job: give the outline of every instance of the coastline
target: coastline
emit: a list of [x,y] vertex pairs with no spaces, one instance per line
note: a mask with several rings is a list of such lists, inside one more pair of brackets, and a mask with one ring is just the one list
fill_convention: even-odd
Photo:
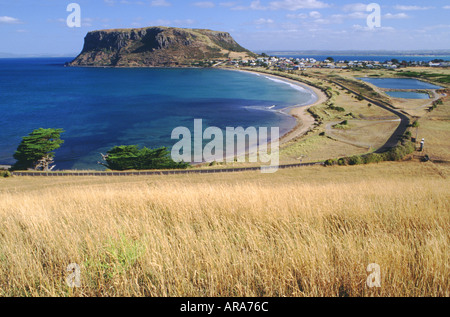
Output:
[[[304,135],[314,127],[315,119],[308,111],[308,109],[316,105],[322,104],[327,101],[327,97],[324,92],[317,88],[298,81],[280,76],[254,71],[240,69],[224,68],[216,68],[219,69],[233,71],[244,72],[273,78],[283,82],[283,83],[296,85],[312,93],[315,100],[307,104],[295,104],[281,109],[285,114],[296,119],[296,125],[280,137],[279,146],[281,146],[286,143]],[[244,153],[239,153],[239,152],[232,156],[233,158],[252,153],[258,149],[258,145],[251,145],[245,149]],[[204,162],[192,164],[192,166],[200,166],[206,163]],[[271,141],[269,140],[266,145],[271,147]],[[224,155],[224,161],[225,161],[230,158]],[[284,110],[290,110],[287,112]]]
[[294,139],[302,136],[308,132],[313,126],[315,122],[315,118],[308,112],[308,109],[316,105],[321,104],[327,100],[326,94],[317,88],[298,81],[280,76],[265,73],[261,72],[240,69],[220,68],[222,69],[245,72],[271,77],[289,84],[293,84],[303,88],[312,92],[315,96],[315,101],[309,104],[299,104],[284,108],[289,110],[288,114],[296,119],[296,126],[286,133],[280,138],[280,146]]
[[[280,146],[294,139],[302,136],[308,132],[313,127],[315,120],[313,116],[307,110],[315,105],[319,105],[327,100],[327,96],[320,89],[295,80],[276,75],[255,71],[222,67],[218,67],[217,69],[245,72],[273,78],[284,82],[288,84],[293,84],[310,91],[315,95],[315,101],[310,104],[299,104],[288,107],[282,110],[289,109],[288,115],[296,119],[296,125],[290,130],[280,137]],[[90,66],[68,65],[64,65],[67,67],[89,67],[112,68],[142,68],[142,66]],[[200,67],[185,67],[181,66],[177,67],[168,67],[146,66],[143,68],[202,68]]]

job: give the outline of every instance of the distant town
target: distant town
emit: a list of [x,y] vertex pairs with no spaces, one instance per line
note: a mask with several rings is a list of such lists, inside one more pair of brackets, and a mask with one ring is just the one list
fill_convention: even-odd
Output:
[[317,60],[313,58],[299,58],[277,57],[268,56],[264,53],[259,57],[254,59],[244,60],[229,60],[226,65],[238,67],[262,67],[286,71],[291,70],[304,70],[310,68],[350,69],[396,69],[408,67],[450,67],[450,62],[438,59],[429,62],[417,61],[401,61],[394,59],[385,62],[366,60],[335,60],[334,58],[330,57],[324,60]]

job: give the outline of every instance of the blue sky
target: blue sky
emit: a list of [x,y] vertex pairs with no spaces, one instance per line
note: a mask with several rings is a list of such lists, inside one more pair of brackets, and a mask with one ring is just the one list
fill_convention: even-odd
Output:
[[[192,28],[205,28],[229,32],[241,45],[252,50],[404,50],[450,49],[450,1],[446,0],[419,1],[415,0],[390,1],[384,0],[373,1],[299,0],[221,0],[217,1],[187,0],[13,0],[0,0],[0,53],[27,54],[45,54],[73,56],[81,51],[85,34],[92,30],[112,28],[133,28],[159,25]],[[66,11],[67,5],[73,2],[78,3],[81,8],[82,24],[80,28],[69,28],[66,23],[67,16],[71,13]],[[381,6],[381,27],[372,29],[367,27],[367,5],[373,2]]]

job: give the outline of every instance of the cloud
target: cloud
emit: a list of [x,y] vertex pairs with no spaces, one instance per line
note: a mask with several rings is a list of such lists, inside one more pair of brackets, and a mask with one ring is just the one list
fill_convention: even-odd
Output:
[[[104,0],[105,3],[110,6],[115,6],[117,3],[127,5],[145,5],[149,2],[139,1],[119,0]],[[170,5],[172,4],[165,0],[154,0],[150,1],[150,6],[155,7],[165,7],[172,6]]]
[[156,19],[158,20],[150,21],[149,25],[162,26],[172,26],[185,27],[183,26],[191,25],[195,23],[195,20],[189,19],[180,20],[180,19],[171,20],[163,19]]
[[409,18],[408,14],[402,13],[394,14],[388,13],[383,16],[383,17],[387,19],[402,19]]
[[321,13],[317,11],[311,11],[309,14],[309,16],[315,19],[318,19],[322,17]]
[[238,2],[233,2],[229,1],[231,2],[223,2],[219,3],[220,6],[227,7],[232,7],[236,5],[237,3]]
[[292,19],[304,19],[308,18],[308,15],[304,13],[299,13],[301,14],[287,14],[286,17]]
[[295,11],[301,9],[316,9],[325,8],[329,7],[329,5],[323,2],[316,0],[285,0],[281,1],[274,1],[269,3],[269,5],[270,9],[275,10],[282,9],[291,11]]
[[260,25],[267,24],[273,24],[274,22],[274,20],[270,19],[261,18],[256,20],[255,19],[254,24]]
[[171,6],[171,3],[167,2],[169,1],[163,0],[154,0],[151,2],[151,6],[156,7],[166,7]]
[[450,28],[450,25],[446,24],[438,24],[440,25],[435,25],[423,27],[420,31],[424,32],[437,30],[438,29],[445,29]]
[[[304,26],[306,26],[309,24],[323,25],[330,24],[343,24],[346,20],[355,19],[367,19],[368,15],[368,12],[354,11],[363,8],[358,6],[357,6],[354,6],[346,8],[347,13],[343,14],[331,14],[333,15],[323,17],[321,13],[317,11],[312,11],[308,14],[303,13],[297,14],[287,14],[286,17],[290,19],[303,19],[301,20],[309,19]],[[395,18],[400,18],[404,16],[397,15],[392,15],[388,17]]]
[[93,25],[94,19],[90,18],[83,18],[81,22],[81,25],[84,27],[92,27]]
[[394,7],[396,10],[407,11],[425,10],[433,9],[435,7],[424,7],[418,6],[398,5],[394,6]]
[[362,3],[353,3],[355,4],[350,4],[346,5],[341,9],[346,12],[362,12],[367,10],[367,6],[369,5]]
[[0,24],[18,24],[22,23],[19,19],[7,16],[0,16]]
[[201,2],[196,2],[192,4],[195,6],[201,8],[211,8],[215,7],[215,4],[213,2],[209,1],[205,1]]
[[260,0],[255,0],[251,2],[250,6],[237,6],[232,8],[232,10],[281,10],[296,11],[302,9],[316,9],[327,8],[331,6],[319,0],[292,0],[272,1],[266,6],[262,5]]
[[387,27],[371,28],[367,27],[369,26],[353,25],[352,28],[355,31],[373,32],[378,32],[389,31],[387,32],[395,31],[395,28],[391,27]]
[[450,5],[447,5],[442,8],[445,9],[450,10]]

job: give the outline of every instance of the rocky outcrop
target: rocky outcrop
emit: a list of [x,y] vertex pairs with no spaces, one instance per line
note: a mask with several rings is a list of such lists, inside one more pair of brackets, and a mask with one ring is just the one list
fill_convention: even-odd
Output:
[[83,51],[68,66],[104,66],[127,67],[176,67],[191,66],[197,62],[207,60],[233,58],[237,56],[244,58],[255,56],[255,54],[239,45],[227,32],[220,32],[202,29],[186,29],[166,27],[150,27],[138,29],[119,29],[95,31],[90,32],[86,35]]

